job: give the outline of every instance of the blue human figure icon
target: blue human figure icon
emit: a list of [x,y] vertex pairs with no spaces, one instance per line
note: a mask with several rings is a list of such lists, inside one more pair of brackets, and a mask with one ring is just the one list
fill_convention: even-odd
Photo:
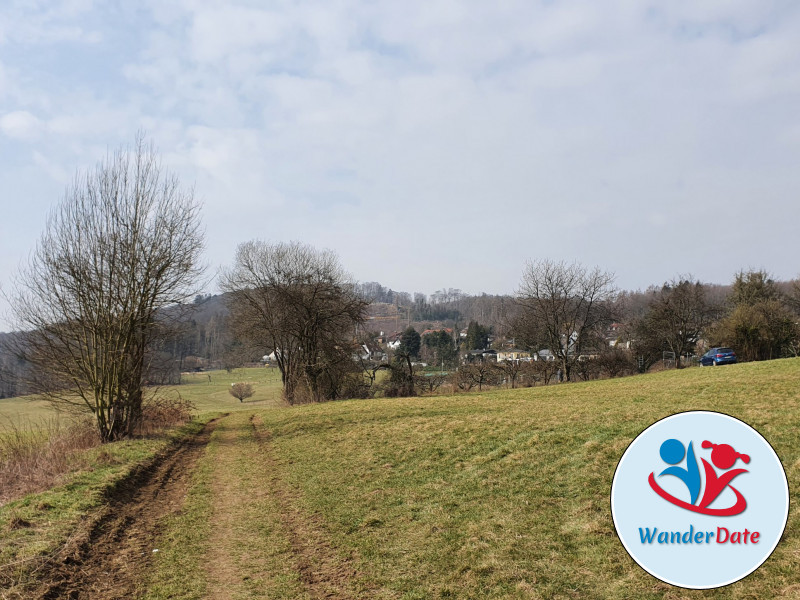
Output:
[[[688,489],[690,494],[690,503],[694,505],[700,493],[701,483],[700,472],[691,441],[687,451],[684,447],[683,443],[676,439],[668,439],[661,444],[660,451],[660,457],[668,464],[673,465],[660,473],[659,476],[668,475],[676,476],[684,482]],[[683,460],[685,454],[686,458],[686,468],[675,466]]]

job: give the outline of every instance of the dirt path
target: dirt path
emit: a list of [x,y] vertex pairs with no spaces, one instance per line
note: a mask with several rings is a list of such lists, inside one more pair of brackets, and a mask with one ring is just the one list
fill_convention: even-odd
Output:
[[[223,425],[216,432],[213,449],[214,473],[211,484],[213,507],[211,519],[212,526],[206,563],[209,588],[207,597],[222,600],[229,600],[242,595],[243,575],[240,564],[244,553],[250,554],[248,541],[249,533],[241,530],[243,524],[250,526],[255,515],[250,514],[251,505],[257,501],[258,488],[242,478],[242,463],[251,460],[252,450],[248,448],[247,440],[242,438],[236,424],[237,418]],[[252,579],[255,575],[250,567],[247,574],[248,579]]]
[[213,502],[208,550],[205,561],[208,587],[206,597],[223,600],[240,600],[253,598],[330,599],[346,599],[368,597],[357,580],[352,558],[344,555],[333,546],[318,517],[304,513],[298,506],[298,495],[281,478],[280,465],[274,457],[268,435],[260,426],[258,417],[236,414],[221,424],[215,432],[205,460],[211,460],[215,469],[211,482]]
[[158,534],[158,523],[164,517],[181,509],[190,483],[193,466],[201,455],[218,421],[208,423],[200,433],[182,442],[131,477],[112,494],[106,507],[84,530],[61,556],[59,561],[44,573],[42,587],[29,597],[48,600],[63,599],[80,599],[105,600],[136,597],[155,549],[154,542]]
[[187,439],[129,478],[110,496],[107,506],[79,531],[71,544],[40,572],[40,587],[27,597],[43,600],[68,599],[106,600],[148,597],[149,570],[162,568],[162,561],[153,559],[166,517],[181,515],[196,472],[206,472],[208,529],[197,549],[164,546],[159,557],[165,557],[171,552],[192,552],[201,570],[173,569],[168,572],[175,590],[187,590],[193,582],[202,581],[200,595],[217,600],[240,600],[260,598],[303,600],[345,600],[374,597],[354,567],[357,558],[333,543],[320,516],[303,511],[301,494],[283,479],[282,463],[275,456],[270,437],[255,414],[236,413],[208,423],[200,433]]

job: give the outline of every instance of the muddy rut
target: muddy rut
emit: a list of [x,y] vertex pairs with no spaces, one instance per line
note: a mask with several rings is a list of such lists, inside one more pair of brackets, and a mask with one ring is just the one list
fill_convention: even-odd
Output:
[[208,422],[200,433],[182,441],[125,480],[110,494],[105,507],[43,573],[42,585],[29,596],[45,600],[65,599],[108,600],[134,597],[139,593],[154,552],[161,519],[180,510],[190,486],[194,466],[206,446],[218,420]]

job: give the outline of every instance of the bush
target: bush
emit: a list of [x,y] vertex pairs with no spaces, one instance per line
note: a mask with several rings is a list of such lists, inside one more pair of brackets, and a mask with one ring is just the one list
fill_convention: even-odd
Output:
[[143,436],[151,435],[162,429],[183,424],[191,420],[193,412],[197,409],[192,403],[184,398],[177,392],[167,395],[155,395],[143,401],[142,414],[136,433]]
[[438,373],[429,373],[425,374],[419,373],[421,374],[415,374],[415,388],[423,393],[432,394],[436,393],[439,388],[444,384],[447,379],[446,375]]
[[418,373],[419,369],[414,367],[409,355],[402,356],[398,353],[390,364],[390,375],[387,381],[381,386],[384,397],[411,397],[417,395],[415,388],[415,378]]
[[777,300],[766,300],[751,305],[743,304],[736,306],[730,314],[717,323],[710,333],[712,340],[720,345],[729,346],[735,350],[740,361],[766,360],[797,355],[800,347],[800,327],[795,316]]
[[549,385],[554,377],[555,377],[560,367],[556,361],[540,360],[529,362],[526,372],[526,376],[534,385],[539,382],[543,383],[545,385]]
[[462,365],[452,377],[452,381],[459,390],[466,391],[470,391],[476,387],[481,392],[484,386],[495,386],[500,384],[502,380],[502,371],[493,363],[481,361],[468,365]]
[[254,389],[252,384],[242,382],[238,382],[231,385],[229,392],[232,396],[236,398],[241,402],[245,399],[252,397],[254,394]]
[[348,376],[344,380],[341,388],[340,399],[367,399],[374,396],[375,390],[369,381],[360,373]]
[[613,347],[606,350],[600,354],[596,360],[598,366],[601,374],[609,378],[634,374],[639,370],[633,353],[624,349]]

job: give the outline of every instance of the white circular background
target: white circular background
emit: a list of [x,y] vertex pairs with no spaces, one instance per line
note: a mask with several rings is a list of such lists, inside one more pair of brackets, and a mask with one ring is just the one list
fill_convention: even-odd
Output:
[[[693,411],[673,415],[656,422],[637,436],[624,453],[615,472],[611,493],[612,516],[618,536],[629,555],[648,573],[672,585],[694,589],[707,589],[728,585],[750,574],[768,558],[779,542],[788,518],[789,500],[788,483],[780,460],[768,442],[752,427],[728,415],[706,411]],[[659,454],[662,442],[676,438],[687,447],[691,441],[704,483],[705,473],[701,458],[710,462],[711,449],[701,449],[702,441],[708,440],[715,444],[730,444],[737,452],[749,455],[751,460],[747,465],[738,459],[732,469],[743,468],[749,471],[734,478],[731,484],[743,494],[747,501],[747,508],[739,515],[724,517],[699,514],[674,505],[657,495],[647,481],[653,472],[659,485],[675,497],[688,502],[688,491],[682,481],[673,476],[658,477],[667,466]],[[657,528],[659,532],[687,532],[692,527],[695,532],[713,531],[715,535],[708,543],[674,544],[642,543],[639,528]],[[717,544],[716,539],[717,527],[724,527],[731,531],[758,531],[760,536],[757,544]],[[708,508],[725,508],[735,504],[735,494],[727,488]],[[686,467],[685,459],[676,466]]]

